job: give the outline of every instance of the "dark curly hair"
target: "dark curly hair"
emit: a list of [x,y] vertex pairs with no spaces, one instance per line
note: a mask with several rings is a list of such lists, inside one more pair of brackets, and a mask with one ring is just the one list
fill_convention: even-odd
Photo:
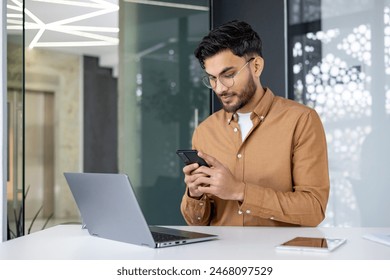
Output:
[[204,61],[218,53],[225,50],[231,50],[236,55],[241,57],[244,56],[256,54],[262,57],[262,42],[259,36],[248,23],[241,21],[234,20],[224,24],[210,31],[208,35],[204,37],[194,52],[195,56],[199,61],[202,68],[204,69]]

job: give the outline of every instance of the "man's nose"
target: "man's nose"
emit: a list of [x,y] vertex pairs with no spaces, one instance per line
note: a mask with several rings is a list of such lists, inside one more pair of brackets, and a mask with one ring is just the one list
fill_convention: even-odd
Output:
[[216,94],[218,95],[223,93],[224,92],[229,88],[227,87],[222,83],[221,82],[218,78],[216,81],[216,85],[214,89],[213,89]]

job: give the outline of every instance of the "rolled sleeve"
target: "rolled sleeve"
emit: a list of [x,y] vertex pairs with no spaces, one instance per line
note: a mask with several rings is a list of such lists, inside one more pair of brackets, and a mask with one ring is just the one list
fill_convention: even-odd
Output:
[[209,198],[204,194],[200,199],[191,198],[188,194],[188,189],[182,199],[181,207],[181,211],[185,220],[188,225],[209,225],[211,210],[211,202]]

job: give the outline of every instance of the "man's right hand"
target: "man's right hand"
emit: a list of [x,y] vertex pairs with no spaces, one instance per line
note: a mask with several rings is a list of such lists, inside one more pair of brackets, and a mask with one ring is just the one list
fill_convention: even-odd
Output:
[[185,176],[184,180],[186,185],[187,185],[189,193],[189,196],[193,198],[200,198],[203,194],[203,192],[199,191],[198,189],[199,187],[203,187],[206,185],[202,184],[196,184],[195,182],[198,178],[203,177],[208,177],[208,175],[203,173],[198,173],[195,171],[199,168],[199,164],[195,163],[193,164],[187,165],[183,168],[183,172]]

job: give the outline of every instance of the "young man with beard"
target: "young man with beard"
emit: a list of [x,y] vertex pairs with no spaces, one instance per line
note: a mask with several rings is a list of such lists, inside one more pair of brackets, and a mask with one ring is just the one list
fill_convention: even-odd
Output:
[[316,226],[324,219],[329,193],[329,181],[326,140],[322,124],[317,114],[314,110],[293,101],[276,96],[269,88],[263,88],[259,79],[264,67],[261,38],[246,22],[232,21],[213,30],[204,38],[194,52],[206,74],[203,80],[204,84],[215,92],[222,104],[223,109],[213,114],[200,124],[194,133],[192,141],[193,149],[199,150],[199,156],[206,160],[210,167],[200,166],[196,164],[186,165],[183,170],[185,176],[186,190],[181,205],[182,214],[189,225],[269,226]]

